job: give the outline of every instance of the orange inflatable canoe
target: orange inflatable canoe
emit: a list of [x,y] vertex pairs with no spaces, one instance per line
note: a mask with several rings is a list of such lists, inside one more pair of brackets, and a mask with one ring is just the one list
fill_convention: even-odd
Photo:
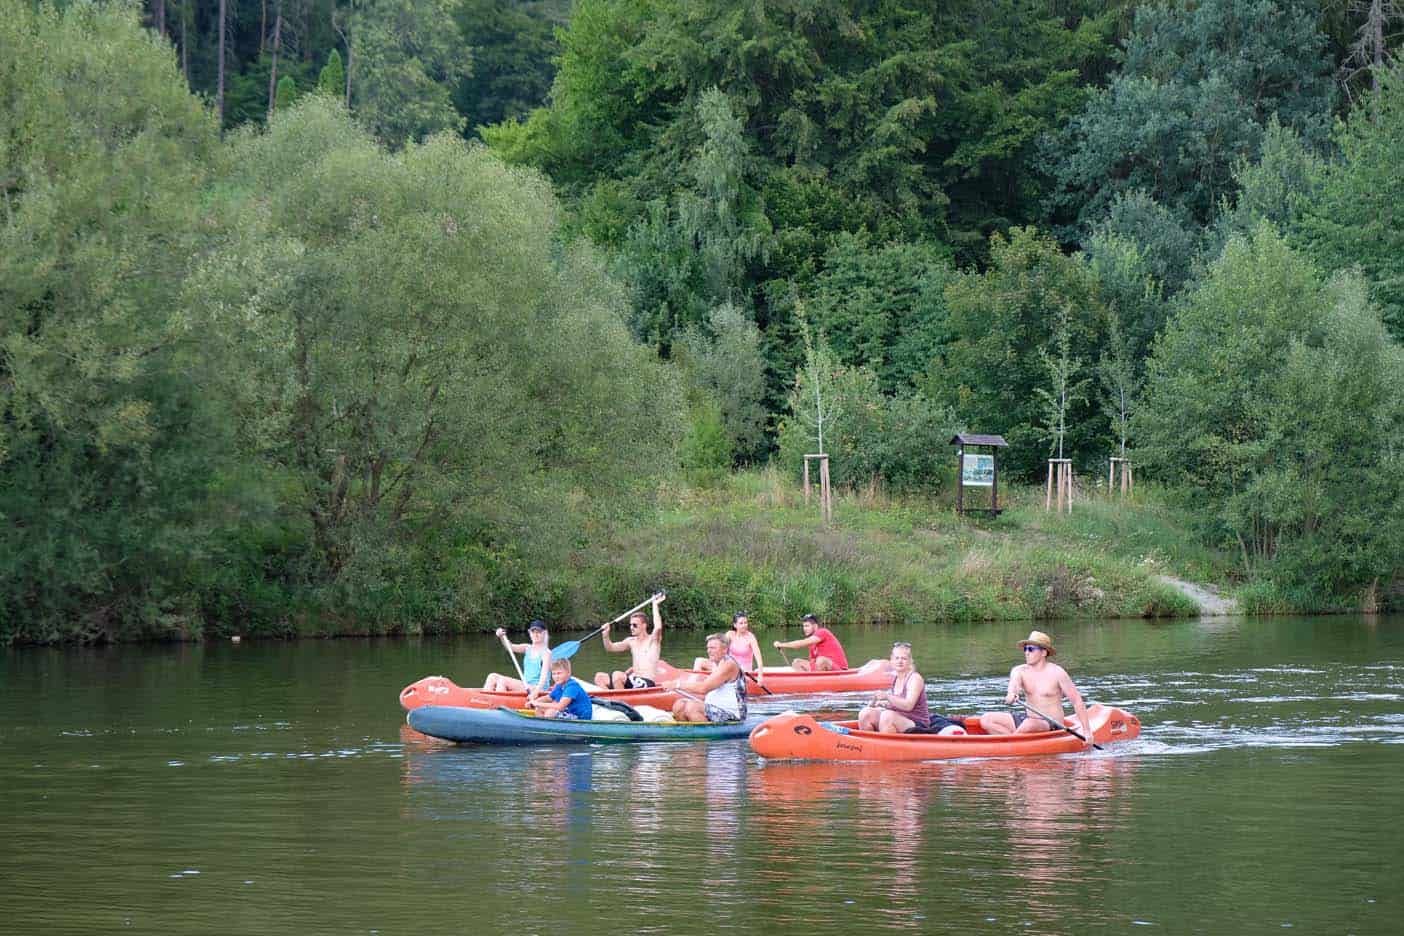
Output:
[[[465,688],[442,676],[429,676],[412,683],[401,691],[399,698],[401,706],[408,711],[429,705],[481,708],[505,707],[511,709],[525,708],[526,692],[491,692],[478,688]],[[591,698],[611,699],[634,705],[647,705],[669,709],[678,698],[677,694],[663,688],[606,690],[590,687]]]
[[[751,678],[747,678],[748,696],[772,695],[865,691],[889,688],[893,677],[887,660],[873,659],[856,669],[810,672],[793,670],[787,667],[767,667],[763,669],[764,689]],[[681,675],[699,675],[698,671],[679,670],[660,660],[660,676],[667,681]]]
[[[811,673],[784,669],[767,668],[764,672],[765,688],[747,678],[748,692],[750,696],[859,691],[869,691],[890,686],[891,676],[886,660],[872,660],[859,669]],[[445,676],[429,676],[412,683],[401,691],[399,699],[403,709],[410,710],[426,705],[439,705],[478,708],[522,708],[527,695],[523,692],[489,692],[483,689],[460,687]],[[632,705],[648,705],[668,709],[679,698],[674,692],[661,688],[635,689],[600,689],[588,687],[592,697],[617,700]],[[667,680],[698,673],[678,669],[660,660],[659,678]]]
[[[817,720],[810,715],[787,712],[769,719],[750,732],[749,745],[763,757],[777,759],[870,761],[902,761],[935,760],[969,757],[1016,757],[1081,752],[1084,742],[1065,731],[1001,735],[989,735],[980,731],[978,715],[965,718],[968,735],[888,734],[859,730],[856,721],[832,722]],[[1141,733],[1139,719],[1119,708],[1097,704],[1087,710],[1096,743],[1103,744],[1134,739]],[[1066,718],[1065,725],[1080,731],[1075,718]]]

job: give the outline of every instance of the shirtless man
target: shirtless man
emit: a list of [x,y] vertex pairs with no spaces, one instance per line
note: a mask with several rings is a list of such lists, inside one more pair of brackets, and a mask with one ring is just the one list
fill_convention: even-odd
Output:
[[980,716],[981,727],[989,734],[1029,733],[1063,729],[1063,724],[1052,725],[1044,717],[1034,714],[1034,710],[1056,717],[1063,715],[1062,701],[1064,697],[1071,701],[1081,726],[1084,743],[1090,747],[1093,739],[1084,700],[1064,669],[1049,660],[1055,653],[1051,638],[1045,633],[1035,630],[1020,644],[1026,662],[1012,668],[1005,701],[1009,705],[1015,705],[1021,690],[1030,708],[1027,713],[990,712]]
[[661,653],[662,623],[659,605],[667,596],[659,592],[651,598],[653,625],[651,633],[647,627],[647,616],[641,611],[634,612],[629,618],[630,636],[620,641],[613,641],[610,636],[610,625],[605,623],[602,635],[603,646],[610,652],[631,651],[633,663],[628,670],[596,673],[593,682],[601,688],[648,688],[658,686],[658,666]]

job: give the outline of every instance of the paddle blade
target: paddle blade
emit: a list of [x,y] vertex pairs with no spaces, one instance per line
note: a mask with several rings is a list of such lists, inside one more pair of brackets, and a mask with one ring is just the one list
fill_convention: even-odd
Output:
[[551,649],[552,659],[569,659],[579,650],[582,643],[603,632],[603,626],[580,640],[569,641]]
[[569,659],[579,650],[582,642],[578,641],[569,641],[551,649],[551,656],[553,660],[562,659]]

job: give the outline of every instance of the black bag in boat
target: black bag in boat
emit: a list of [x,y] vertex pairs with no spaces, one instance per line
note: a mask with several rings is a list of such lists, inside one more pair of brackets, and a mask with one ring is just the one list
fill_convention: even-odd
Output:
[[631,722],[643,722],[643,716],[631,706],[621,701],[609,699],[604,699],[592,696],[591,699],[592,705],[606,708],[624,714]]
[[915,727],[904,733],[923,734],[938,734],[947,727],[955,726],[964,730],[966,727],[964,717],[953,718],[940,715],[932,715],[930,719],[930,726],[926,728]]

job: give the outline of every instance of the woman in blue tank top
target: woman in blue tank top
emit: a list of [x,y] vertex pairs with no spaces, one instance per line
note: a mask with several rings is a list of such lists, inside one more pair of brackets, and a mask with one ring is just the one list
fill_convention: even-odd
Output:
[[522,679],[491,672],[484,684],[484,690],[500,692],[527,692],[530,698],[546,690],[550,682],[549,677],[551,654],[548,644],[549,634],[545,624],[537,619],[528,626],[529,644],[512,644],[507,642],[505,629],[498,628],[496,634],[512,653],[522,653]]

